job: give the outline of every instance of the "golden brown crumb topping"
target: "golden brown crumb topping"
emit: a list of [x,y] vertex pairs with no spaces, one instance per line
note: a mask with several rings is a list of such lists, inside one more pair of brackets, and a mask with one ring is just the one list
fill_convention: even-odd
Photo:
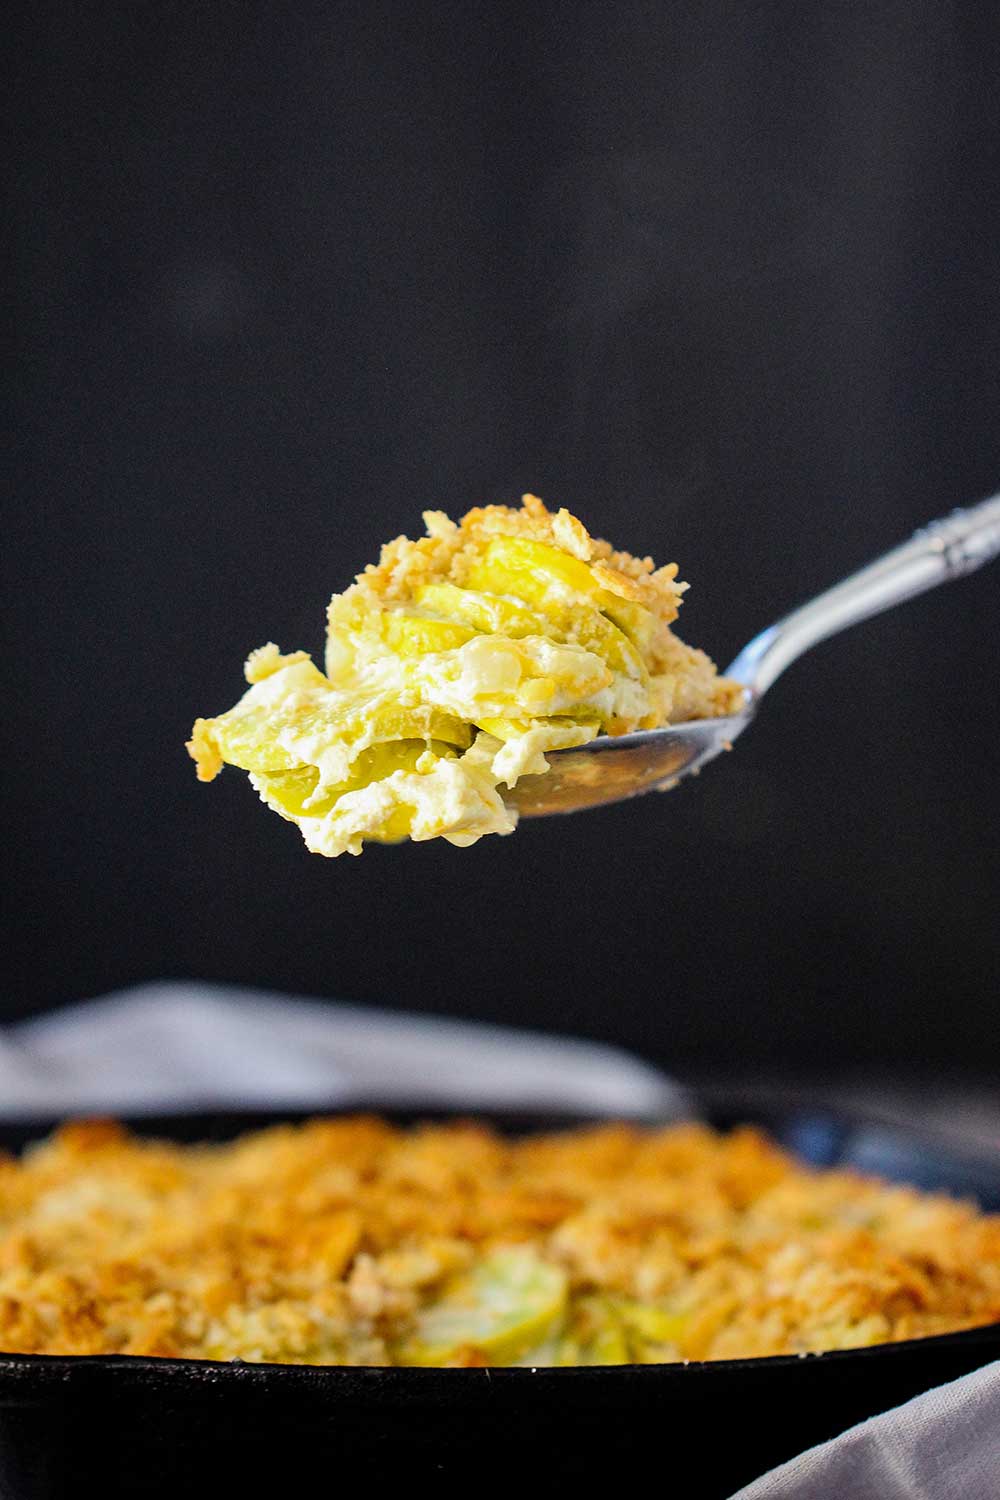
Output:
[[473,508],[456,523],[440,510],[423,512],[427,536],[414,541],[402,536],[383,546],[379,564],[366,567],[357,580],[387,600],[410,600],[422,582],[445,577],[462,586],[471,567],[481,557],[489,541],[497,537],[520,537],[565,551],[582,562],[596,564],[602,585],[622,598],[645,604],[668,622],[676,618],[680,599],[688,585],[677,582],[677,563],[672,563],[655,570],[652,557],[637,558],[626,552],[615,550],[608,542],[591,537],[583,523],[564,508],[551,513],[539,497],[525,493],[520,508],[497,504]]
[[141,1354],[314,1363],[606,1363],[735,1357],[818,1350],[906,1339],[1000,1320],[1000,1219],[980,1216],[973,1206],[839,1171],[812,1171],[798,1164],[753,1129],[722,1136],[696,1124],[649,1131],[621,1124],[509,1141],[474,1123],[397,1130],[375,1118],[355,1117],[273,1128],[222,1146],[182,1147],[136,1138],[111,1123],[74,1123],[0,1170],[0,1348],[12,1352]]

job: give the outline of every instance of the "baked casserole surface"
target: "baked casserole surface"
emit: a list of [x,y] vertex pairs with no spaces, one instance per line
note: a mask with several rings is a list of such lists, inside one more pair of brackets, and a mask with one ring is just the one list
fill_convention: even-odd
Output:
[[398,1129],[374,1117],[349,1117],[269,1128],[224,1145],[183,1146],[135,1137],[111,1122],[74,1122],[0,1167],[0,1350],[67,1355],[125,1354],[322,1364],[527,1365],[653,1363],[811,1352],[908,1339],[1000,1321],[1000,1218],[981,1216],[972,1205],[840,1171],[807,1169],[752,1128],[721,1135],[697,1124],[649,1130],[620,1123],[511,1141],[474,1122]]

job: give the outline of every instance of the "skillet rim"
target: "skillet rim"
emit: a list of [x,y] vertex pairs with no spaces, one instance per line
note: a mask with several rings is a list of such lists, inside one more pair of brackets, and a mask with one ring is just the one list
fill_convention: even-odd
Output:
[[168,1374],[193,1377],[192,1384],[263,1384],[278,1374],[285,1385],[290,1378],[306,1384],[364,1381],[374,1386],[453,1384],[484,1387],[543,1379],[566,1381],[643,1379],[649,1382],[665,1377],[709,1375],[720,1378],[736,1374],[756,1376],[756,1372],[812,1368],[865,1358],[868,1364],[872,1359],[944,1351],[977,1343],[994,1344],[1000,1358],[1000,1321],[962,1330],[873,1345],[798,1354],[665,1363],[580,1366],[496,1366],[468,1368],[403,1366],[290,1364],[274,1362],[223,1361],[137,1355],[64,1355],[0,1353],[0,1375],[46,1373],[63,1384],[78,1371],[112,1372],[118,1370],[152,1379]]

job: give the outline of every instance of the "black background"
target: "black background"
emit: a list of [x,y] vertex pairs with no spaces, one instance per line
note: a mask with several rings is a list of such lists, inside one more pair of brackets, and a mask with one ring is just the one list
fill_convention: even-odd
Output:
[[725,663],[759,627],[933,517],[1000,484],[1000,107],[997,11],[925,0],[888,4],[160,4],[33,4],[14,38],[12,190],[17,420],[5,561],[6,1013],[13,1017],[148,976],[197,975],[575,1031],[626,1043],[675,1066],[746,1068],[884,1063],[992,1068],[996,1062],[1000,856],[996,817],[998,571],[988,570],[824,645],[780,682],[737,753],[676,793],[571,819],[536,822],[462,852],[443,843],[366,851],[361,860],[312,858],[235,772],[200,787],[182,747],[193,716],[222,711],[240,693],[242,657],[265,640],[320,651],[326,600],[392,535],[419,530],[419,513],[538,492],[621,545],[677,561],[692,584],[681,631]]

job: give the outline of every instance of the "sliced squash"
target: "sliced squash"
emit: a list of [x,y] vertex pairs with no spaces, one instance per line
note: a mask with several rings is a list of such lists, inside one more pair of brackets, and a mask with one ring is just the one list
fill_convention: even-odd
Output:
[[516,1248],[496,1250],[454,1280],[445,1290],[441,1299],[422,1312],[413,1335],[398,1352],[397,1363],[427,1366],[447,1365],[478,1357],[491,1364],[509,1365],[555,1332],[565,1317],[568,1290],[566,1272],[529,1251]]

